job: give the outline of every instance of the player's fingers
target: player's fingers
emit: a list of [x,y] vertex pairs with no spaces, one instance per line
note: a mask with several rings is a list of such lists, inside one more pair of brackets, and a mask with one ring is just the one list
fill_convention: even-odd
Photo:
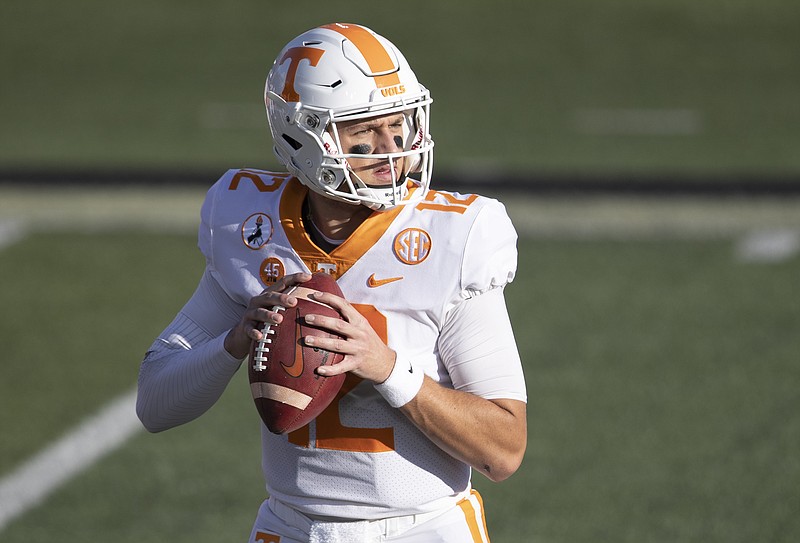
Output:
[[343,298],[330,293],[319,292],[309,293],[309,297],[316,301],[323,303],[337,310],[347,322],[353,322],[363,317],[347,300]]
[[296,273],[282,278],[256,296],[251,299],[251,305],[270,308],[275,306],[292,307],[297,304],[297,298],[292,294],[293,287],[306,281],[311,278],[310,274],[304,273]]
[[294,274],[286,275],[279,279],[270,287],[264,291],[283,292],[288,288],[307,281],[311,279],[311,275],[304,272],[299,272]]
[[263,323],[278,324],[284,319],[281,311],[277,309],[267,308],[256,308],[252,314],[252,319],[258,327]]
[[348,337],[352,334],[349,333],[349,324],[344,320],[317,314],[308,314],[304,316],[305,322],[310,325],[328,330],[339,335]]
[[353,348],[345,339],[333,337],[329,338],[309,335],[304,337],[303,339],[306,345],[323,349],[329,351],[347,355],[356,352]]
[[252,340],[258,340],[262,339],[265,325],[273,325],[278,324],[282,321],[284,317],[281,310],[275,307],[271,308],[253,307],[247,311],[242,320],[242,325],[247,337]]
[[301,272],[285,276],[278,280],[255,297],[261,305],[275,305],[279,303],[289,303],[292,305],[297,301],[291,295],[292,287],[307,281],[311,278],[310,274]]
[[257,323],[253,322],[246,330],[246,334],[247,338],[251,340],[257,341],[262,340],[263,334],[260,330],[264,323]]
[[343,305],[344,299],[331,293],[324,292],[320,291],[314,291],[309,293],[309,297],[316,301],[318,301],[330,306],[335,307]]
[[339,375],[356,369],[356,365],[346,360],[332,365],[319,366],[316,370],[317,373],[326,377],[330,376]]

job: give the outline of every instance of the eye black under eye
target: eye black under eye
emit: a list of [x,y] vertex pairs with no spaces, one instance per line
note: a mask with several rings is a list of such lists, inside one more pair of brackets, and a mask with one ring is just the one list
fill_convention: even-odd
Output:
[[350,154],[371,154],[372,149],[370,145],[365,143],[353,145],[350,149]]

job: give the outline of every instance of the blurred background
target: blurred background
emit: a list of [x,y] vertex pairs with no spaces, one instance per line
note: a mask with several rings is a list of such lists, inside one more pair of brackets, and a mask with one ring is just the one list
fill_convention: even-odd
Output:
[[[308,28],[334,21],[364,23],[396,43],[433,96],[432,131],[437,146],[433,188],[477,191],[503,200],[519,232],[520,271],[507,296],[525,367],[529,396],[530,439],[524,468],[500,486],[475,478],[486,502],[493,542],[796,541],[800,536],[800,306],[796,295],[800,260],[800,3],[790,0],[449,0],[372,5],[361,2],[160,0],[2,0],[0,9],[0,373],[0,541],[65,541],[243,541],[264,492],[259,470],[258,421],[241,374],[208,416],[158,437],[140,432],[130,404],[141,355],[192,292],[204,266],[194,238],[204,191],[229,167],[276,168],[262,102],[264,80],[275,56],[287,41]],[[110,411],[120,441],[107,444],[108,426],[91,426],[77,443],[38,472],[30,462],[122,398],[121,411]],[[40,493],[77,458],[86,460],[80,470]]]
[[250,0],[219,2],[80,0],[71,2],[7,0],[1,11],[0,169],[7,171],[154,168],[219,170],[234,166],[275,167],[262,105],[263,81],[278,50],[299,32],[330,20],[355,21],[371,26],[399,44],[436,101],[432,122],[438,147],[437,169],[446,176],[517,174],[533,180],[546,175],[560,178],[621,176],[639,181],[670,176],[732,181],[742,178],[794,182],[800,167],[800,125],[798,51],[800,7],[789,0],[571,0],[535,2],[409,1],[399,8],[364,7],[355,2],[320,4],[300,0],[286,5]]

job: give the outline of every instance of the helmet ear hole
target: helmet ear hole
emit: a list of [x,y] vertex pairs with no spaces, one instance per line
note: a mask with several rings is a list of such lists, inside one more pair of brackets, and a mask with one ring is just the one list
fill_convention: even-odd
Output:
[[284,133],[281,138],[285,141],[296,151],[302,148],[302,144],[299,141]]

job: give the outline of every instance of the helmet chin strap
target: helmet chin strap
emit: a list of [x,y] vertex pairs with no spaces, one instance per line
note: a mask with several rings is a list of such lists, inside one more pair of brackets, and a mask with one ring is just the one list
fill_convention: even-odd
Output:
[[[395,192],[394,188],[370,187],[360,187],[356,189],[356,193],[360,196],[375,199],[380,199],[386,201],[401,201],[406,197],[408,190],[404,183],[399,189],[400,194],[396,200],[394,198]],[[368,201],[362,201],[361,204],[371,209],[378,211],[388,210],[396,205],[379,203]]]

